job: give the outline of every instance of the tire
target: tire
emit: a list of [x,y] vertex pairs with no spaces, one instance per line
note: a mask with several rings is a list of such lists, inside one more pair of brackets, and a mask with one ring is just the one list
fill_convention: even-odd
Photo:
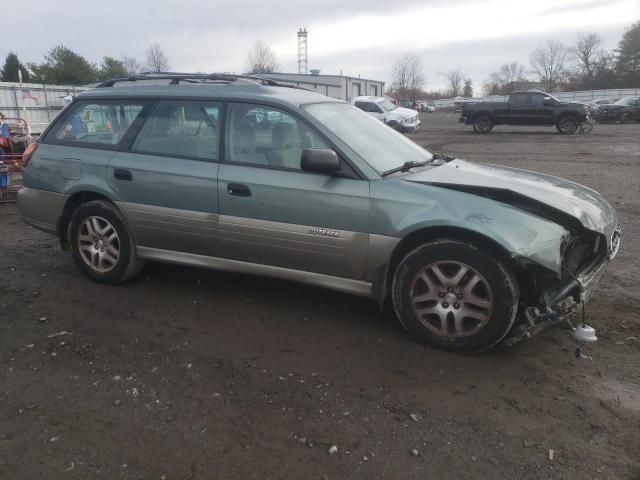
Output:
[[566,116],[559,119],[556,124],[556,128],[560,134],[570,135],[575,134],[578,129],[579,125],[578,120],[574,117],[570,116]]
[[425,243],[408,253],[400,262],[394,274],[391,293],[395,312],[400,322],[410,335],[420,343],[429,344],[441,349],[463,353],[481,352],[497,345],[508,333],[516,320],[519,296],[519,288],[512,270],[499,258],[471,244],[457,240],[444,238]]
[[145,263],[137,258],[134,240],[121,213],[112,203],[104,200],[97,200],[82,204],[74,211],[69,221],[68,236],[74,261],[82,272],[95,281],[108,284],[117,284],[139,274]]
[[397,131],[402,132],[402,128],[400,124],[399,123],[395,121],[392,121],[387,124],[387,125]]
[[491,131],[494,125],[492,119],[487,115],[479,115],[474,118],[473,124],[473,128],[476,133],[483,133],[481,134],[487,133]]
[[620,123],[623,124],[630,123],[631,115],[627,112],[626,112],[622,114],[620,118]]

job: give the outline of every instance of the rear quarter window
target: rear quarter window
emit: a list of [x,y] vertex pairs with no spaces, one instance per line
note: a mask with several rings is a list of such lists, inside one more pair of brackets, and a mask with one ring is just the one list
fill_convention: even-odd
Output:
[[74,146],[96,146],[104,148],[117,147],[129,131],[136,120],[140,117],[145,106],[144,102],[130,101],[101,101],[78,101],[59,119],[45,138],[45,143],[61,144]]

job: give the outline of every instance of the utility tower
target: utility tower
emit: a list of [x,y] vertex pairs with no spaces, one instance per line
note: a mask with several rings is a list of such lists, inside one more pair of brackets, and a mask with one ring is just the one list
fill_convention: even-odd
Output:
[[298,38],[298,74],[307,74],[308,72],[307,42],[307,32],[306,28],[300,28],[297,34]]

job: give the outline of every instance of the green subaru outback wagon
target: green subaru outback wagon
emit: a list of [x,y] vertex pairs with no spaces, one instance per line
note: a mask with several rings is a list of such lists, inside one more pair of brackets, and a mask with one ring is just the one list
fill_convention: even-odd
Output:
[[477,164],[432,153],[348,103],[253,76],[163,74],[135,76],[107,81],[79,96],[67,106],[25,155],[24,184],[17,201],[25,222],[57,236],[63,249],[70,251],[78,267],[93,280],[114,285],[138,274],[146,261],[169,262],[299,281],[372,298],[382,306],[389,299],[403,327],[417,340],[456,352],[482,351],[507,338],[509,343],[569,319],[588,301],[603,270],[619,250],[620,232],[614,208],[594,190],[560,178],[511,168]]

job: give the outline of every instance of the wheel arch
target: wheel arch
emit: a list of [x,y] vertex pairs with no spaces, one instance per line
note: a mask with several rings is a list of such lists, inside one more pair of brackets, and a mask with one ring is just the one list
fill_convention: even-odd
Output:
[[61,248],[65,251],[69,250],[68,230],[70,218],[75,210],[82,205],[88,202],[98,200],[104,200],[115,205],[112,199],[103,193],[90,190],[79,190],[70,195],[70,197],[66,200],[61,217],[59,218],[56,230],[60,242]]
[[569,117],[575,119],[579,124],[580,122],[580,117],[578,113],[571,111],[566,111],[559,113],[556,117],[556,125],[557,125],[559,121],[565,118]]
[[470,243],[477,247],[491,252],[503,261],[517,273],[521,270],[521,266],[504,246],[495,240],[479,232],[466,228],[454,226],[432,226],[418,229],[405,236],[394,248],[385,269],[376,276],[371,294],[381,307],[390,295],[393,276],[398,265],[405,255],[422,244],[436,239],[443,238]]
[[481,110],[472,114],[471,119],[473,122],[478,117],[483,115],[489,117],[490,120],[494,123],[495,123],[495,114],[490,111],[486,110]]

